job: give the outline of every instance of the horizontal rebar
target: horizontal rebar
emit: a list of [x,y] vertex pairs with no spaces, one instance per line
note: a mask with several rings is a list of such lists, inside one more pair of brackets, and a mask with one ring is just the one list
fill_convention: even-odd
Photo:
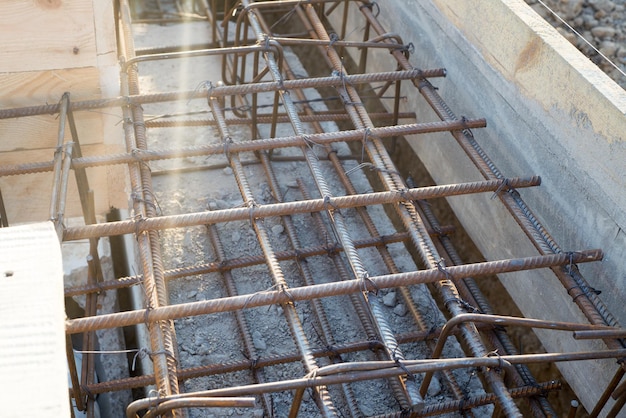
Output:
[[[365,84],[375,82],[405,80],[428,77],[439,77],[446,74],[444,69],[422,70],[414,69],[412,70],[350,75],[342,75],[292,80],[286,80],[282,82],[265,82],[246,84],[217,86],[209,85],[210,95],[215,97],[279,91],[281,90],[326,87],[331,87],[341,85],[345,83],[354,84]],[[201,98],[205,99],[208,91],[204,88],[195,90],[126,96],[72,102],[70,108],[73,111],[91,110],[112,107],[120,107],[153,103],[177,101],[186,101]],[[60,109],[60,103],[44,105],[5,109],[0,109],[0,119],[4,119],[58,113]],[[207,81],[207,85],[211,84]]]
[[[144,125],[148,128],[189,127],[198,126],[206,126],[217,125],[217,122],[213,119],[168,120],[163,120],[163,118],[169,118],[177,116],[182,117],[188,115],[180,114],[178,115],[169,115],[155,116],[146,120]],[[340,113],[322,113],[318,112],[311,115],[300,115],[300,119],[305,122],[342,121],[349,120],[349,115]],[[252,120],[248,118],[231,117],[226,119],[227,125],[242,125],[251,124]],[[272,115],[258,114],[256,120],[256,124],[268,124],[274,122]],[[394,118],[393,114],[380,112],[382,113],[371,113],[370,118],[377,120],[385,120]],[[413,112],[402,112],[397,115],[398,119],[415,119],[417,115]],[[289,123],[288,115],[280,114],[276,116],[275,123]]]
[[[301,378],[268,383],[216,389],[176,395],[162,399],[153,398],[140,400],[133,403],[134,409],[138,410],[148,408],[166,400],[190,397],[231,396],[239,396],[284,391],[323,385],[327,386],[347,382],[370,380],[402,375],[408,372],[412,374],[462,368],[488,367],[497,370],[511,367],[512,364],[527,363],[539,363],[548,360],[555,361],[577,361],[606,358],[619,358],[626,355],[626,349],[612,350],[587,352],[517,355],[494,357],[467,358],[459,358],[440,360],[406,360],[400,368],[394,361],[378,362],[369,362],[369,370],[358,372],[358,364],[353,365],[357,370],[349,373],[323,376],[325,369],[335,367],[336,365],[323,367],[318,370],[319,374],[311,375]],[[351,363],[342,363],[349,367]]]
[[[419,415],[420,417],[437,415],[446,413],[463,412],[483,405],[494,404],[497,400],[496,394],[490,393],[484,393],[486,394],[473,396],[460,400],[454,400],[439,402],[432,404],[427,404]],[[519,387],[510,389],[511,398],[517,399],[531,397],[545,394],[547,392],[560,390],[562,386],[560,381],[549,381],[530,386]],[[373,418],[404,418],[406,415],[402,412],[381,415],[370,417]]]
[[507,188],[532,187],[540,184],[540,179],[537,175],[527,178],[515,178],[504,180],[487,180],[479,182],[462,183],[450,185],[436,186],[384,192],[379,192],[357,195],[330,197],[319,199],[253,206],[249,208],[236,208],[211,211],[128,220],[66,228],[62,240],[69,241],[95,237],[100,237],[136,233],[153,230],[158,230],[244,220],[324,211],[330,208],[337,209],[383,204],[412,200],[421,200],[478,193],[502,191],[503,187]]
[[358,279],[320,284],[304,287],[290,288],[288,293],[270,290],[251,294],[161,307],[149,310],[144,309],[85,318],[79,318],[66,321],[66,333],[73,334],[87,331],[133,325],[169,319],[177,319],[189,316],[194,316],[283,303],[291,303],[302,300],[350,294],[355,292],[434,282],[442,280],[458,279],[526,270],[578,263],[597,261],[602,259],[602,251],[595,249],[562,254],[556,254],[487,262],[448,267],[444,270],[438,268],[371,277],[366,280]]
[[[227,152],[232,153],[268,150],[306,145],[324,145],[338,142],[361,141],[367,140],[369,136],[376,136],[381,138],[455,130],[485,127],[486,123],[484,119],[464,120],[448,122],[432,122],[402,125],[305,135],[261,139],[250,141],[232,142],[227,149],[222,144],[166,149],[159,150],[155,149],[148,150],[134,149],[129,153],[114,154],[85,157],[73,159],[72,164],[75,169],[107,165],[124,164],[198,156],[221,155]],[[53,161],[37,162],[0,166],[0,176],[5,176],[46,172],[53,170]]]

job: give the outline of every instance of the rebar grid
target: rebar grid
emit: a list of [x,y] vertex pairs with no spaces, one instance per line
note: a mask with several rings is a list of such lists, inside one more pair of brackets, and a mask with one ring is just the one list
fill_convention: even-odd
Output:
[[[379,4],[353,0],[225,1],[219,8],[217,0],[174,1],[177,15],[183,21],[207,20],[212,40],[195,49],[186,45],[135,52],[129,0],[118,0],[121,79],[121,97],[74,103],[65,95],[58,104],[0,110],[0,119],[59,113],[59,139],[53,160],[0,167],[0,176],[53,172],[53,189],[50,215],[63,241],[90,239],[89,275],[84,285],[66,289],[66,296],[88,295],[85,317],[66,321],[67,335],[84,333],[86,354],[81,379],[70,366],[75,406],[94,417],[94,394],[155,386],[159,395],[136,400],[127,410],[128,416],[183,416],[199,409],[219,407],[261,407],[265,416],[281,416],[274,405],[277,392],[294,391],[287,414],[294,418],[302,412],[307,388],[311,388],[319,416],[365,416],[363,395],[356,392],[355,381],[381,382],[396,406],[379,416],[428,416],[458,411],[470,417],[480,405],[497,405],[506,416],[522,416],[513,398],[532,398],[531,411],[536,417],[555,414],[544,395],[560,386],[555,381],[539,385],[525,364],[607,358],[624,358],[623,331],[578,271],[576,264],[601,260],[601,250],[563,251],[524,203],[517,189],[540,185],[539,177],[505,178],[482,150],[470,130],[485,127],[485,120],[457,119],[427,78],[445,76],[444,69],[420,70],[409,64],[410,44],[381,27],[375,16],[381,12]],[[539,254],[465,265],[451,243],[450,228],[440,226],[426,199],[489,193],[508,209]],[[496,316],[474,282],[484,275],[550,267],[590,321],[589,325]],[[150,162],[198,157],[224,156],[244,206],[163,215],[159,210]],[[449,131],[485,179],[458,184],[417,187],[403,177],[384,147],[388,137]],[[182,366],[174,322],[179,319],[202,320],[232,311],[245,359],[200,367]],[[155,372],[116,381],[94,383],[95,330],[139,324],[148,326],[151,346],[136,350],[149,354]],[[222,58],[222,81],[201,79],[197,90],[143,93],[138,75],[142,66],[154,61],[195,59],[212,56]],[[127,220],[97,224],[85,168],[119,164],[128,165],[133,217]],[[72,113],[108,107],[121,107],[126,148],[125,154],[82,156]],[[603,339],[609,349],[594,352],[521,355],[502,329],[512,325],[575,331],[574,338]],[[160,232],[205,226],[213,261],[169,269],[161,251],[166,242]],[[247,315],[253,308],[280,305],[294,345],[289,353],[270,356],[258,353],[252,333],[256,326]],[[98,238],[128,234],[136,236],[140,274],[103,282],[97,247]],[[218,273],[226,296],[188,303],[170,303],[169,281]],[[143,287],[146,308],[98,316],[96,292],[136,285]],[[399,124],[400,119],[414,116],[401,110],[400,81],[410,81],[442,121]],[[249,224],[261,254],[229,255],[222,244],[223,225],[236,222]],[[156,129],[187,129],[201,126],[213,139],[206,144],[184,147],[153,144],[149,134]],[[297,178],[295,192],[284,196],[275,151],[295,150],[308,169],[306,179]],[[191,119],[198,114],[168,114],[169,120],[147,118],[141,105],[204,99],[204,119]],[[342,300],[352,310],[361,338],[351,339],[339,334],[330,316],[329,300]],[[71,169],[75,171],[85,226],[64,226],[65,201]],[[184,393],[184,382],[205,377],[222,377],[249,370],[248,377],[230,387]],[[381,296],[388,289],[398,293],[409,314],[410,332],[398,332]],[[272,196],[272,203],[262,203],[242,160],[243,153],[254,153],[254,164],[261,168]],[[291,48],[298,48],[317,58],[327,76],[304,76],[292,67]],[[395,71],[364,75],[369,49],[388,49]],[[248,267],[263,268],[273,287],[249,293],[239,291]],[[362,42],[346,42],[348,8],[359,10],[366,23]],[[378,86],[377,99],[393,89],[388,114],[369,110],[364,95],[371,84]],[[487,392],[468,393],[453,370],[479,370]],[[397,244],[415,249],[422,268],[404,272],[392,250]],[[310,213],[316,229],[327,242],[308,244],[294,219]],[[623,375],[622,367],[592,414],[599,414],[611,393],[619,399],[612,412],[616,414],[626,398],[618,386]],[[434,371],[442,374],[449,396],[445,402],[430,400],[427,391]],[[396,214],[399,230],[382,233],[376,215],[381,206]],[[371,170],[381,190],[361,192],[351,176]],[[465,358],[441,358],[441,348],[456,337],[465,344]],[[278,218],[289,241],[287,249],[278,249],[267,224]],[[293,365],[297,375],[272,381],[267,376],[275,365]],[[354,48],[359,50],[358,74],[350,74],[343,52]],[[347,159],[339,157],[339,147],[360,142],[361,157]],[[343,12],[341,28],[329,33],[323,16]],[[439,300],[450,318],[447,325],[427,313]],[[318,109],[307,88],[336,94],[322,99],[329,108]],[[438,292],[416,301],[416,285],[432,283]],[[313,267],[326,255],[331,275],[321,274]],[[154,22],[171,23],[159,1]],[[232,131],[240,125],[249,128],[249,138],[241,138]],[[299,302],[311,307],[307,328]],[[295,280],[284,272],[292,262],[298,270]],[[415,358],[414,345],[424,346],[424,358]],[[66,119],[73,141],[64,143]],[[333,121],[348,124],[329,129],[324,123]],[[68,360],[75,362],[68,337]],[[304,32],[283,33],[293,26]]]

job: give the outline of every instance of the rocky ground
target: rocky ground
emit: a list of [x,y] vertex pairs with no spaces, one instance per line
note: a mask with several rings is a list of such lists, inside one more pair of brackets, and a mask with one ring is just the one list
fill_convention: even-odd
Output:
[[[532,8],[549,22],[574,45],[621,86],[626,88],[626,38],[626,0],[525,0]],[[570,29],[549,10],[545,5],[555,12],[573,28],[577,33]],[[594,48],[598,50],[600,55]]]

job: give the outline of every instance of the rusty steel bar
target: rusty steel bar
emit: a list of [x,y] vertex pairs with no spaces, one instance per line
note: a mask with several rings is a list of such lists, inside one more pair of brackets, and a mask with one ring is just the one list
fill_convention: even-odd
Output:
[[[243,311],[239,310],[234,312],[238,327],[243,343],[246,357],[250,359],[257,359],[259,356],[254,345],[253,338],[247,321]],[[207,231],[217,258],[217,262],[221,265],[227,263],[226,255],[218,233],[218,229],[214,224],[207,227]],[[227,296],[235,296],[238,294],[236,286],[230,270],[223,270],[221,273],[222,280]],[[272,402],[267,396],[263,395],[261,399],[264,410],[267,416],[272,416],[271,408]],[[257,383],[265,383],[266,380],[263,371],[254,367],[251,371]]]
[[[425,223],[409,202],[393,205],[396,212],[407,229],[412,235],[412,239],[425,265],[430,268],[438,266],[441,259],[431,239],[425,232]],[[396,190],[405,187],[403,181],[380,140],[375,137],[370,140],[364,139],[363,144],[364,149],[373,164],[381,169],[378,174],[380,179],[387,189]],[[347,108],[354,116],[353,120],[357,127],[370,128],[374,126],[364,107],[355,88],[347,84],[338,87],[339,93],[345,97],[344,102]],[[500,404],[508,416],[521,417],[519,410],[512,400],[502,379],[488,369],[483,369],[485,378],[494,391],[498,396]],[[344,73],[345,69],[342,59],[330,43],[330,38],[324,26],[310,5],[302,6],[313,25],[318,38],[329,41],[329,46],[326,54],[335,70]],[[484,346],[475,328],[465,327],[463,337],[473,354],[478,356],[486,354],[488,350]],[[434,283],[444,300],[458,300],[458,293],[453,283],[449,279]],[[455,304],[445,303],[452,316],[463,312],[462,308]],[[392,54],[399,54],[398,50],[392,50]]]
[[[302,135],[237,142],[232,144],[230,151],[235,152],[256,151],[299,146],[308,141],[318,144],[327,144],[335,142],[356,141],[362,141],[365,135],[376,135],[382,138],[404,135],[418,134],[476,127],[485,127],[485,119],[464,121],[444,122],[434,122],[374,128],[368,131],[364,129],[360,130],[334,132],[319,134]],[[160,150],[143,150],[134,148],[123,154],[116,154],[78,158],[73,161],[73,167],[78,168],[94,167],[104,165],[125,164],[175,158],[224,154],[223,145],[210,145]],[[38,162],[0,166],[0,176],[5,176],[53,171],[53,161]]]
[[[337,76],[310,78],[294,80],[286,80],[282,83],[276,82],[266,82],[238,85],[209,86],[211,96],[227,96],[277,91],[283,89],[330,87],[340,85],[344,83],[357,84],[365,84],[373,82],[429,77],[438,77],[446,70],[438,69],[432,70],[415,70],[353,75],[341,77]],[[119,97],[72,102],[71,107],[72,111],[92,110],[110,107],[136,106],[151,103],[174,101],[185,101],[206,97],[207,92],[206,88],[204,89],[164,93],[146,94],[131,94]],[[49,104],[45,105],[8,109],[0,109],[0,119],[3,119],[59,113],[61,104]]]
[[[202,377],[243,371],[261,369],[266,367],[300,361],[300,356],[297,352],[288,354],[265,356],[254,359],[248,359],[194,367],[180,370],[178,376],[180,381]],[[96,383],[86,386],[90,393],[94,395],[109,392],[137,388],[154,384],[154,375],[143,375],[105,382]],[[382,343],[375,340],[364,340],[330,346],[314,350],[313,355],[317,358],[326,357],[367,350],[376,351],[382,349]],[[396,335],[397,341],[403,344],[436,339],[442,330],[440,329],[406,333]]]
[[[54,154],[53,167],[53,180],[50,207],[49,219],[54,222],[58,234],[62,229],[61,225],[62,221],[58,219],[59,215],[62,219],[62,213],[60,214],[60,202],[61,196],[64,192],[63,188],[64,172],[63,162],[65,161],[66,151],[64,146],[65,140],[65,129],[67,118],[67,114],[69,107],[69,94],[64,92],[59,107],[59,123],[57,135],[57,142]],[[65,188],[68,186],[65,181]]]
[[[169,319],[162,321],[147,322],[153,356],[151,357],[155,372],[157,392],[162,396],[167,396],[178,393],[178,381],[176,377],[177,360],[173,324]],[[167,304],[167,294],[162,274],[162,266],[159,252],[158,237],[155,231],[142,231],[135,234],[138,242],[139,256],[141,262],[144,279],[143,284],[146,302],[148,309],[158,308]],[[153,200],[150,176],[148,167],[136,161],[129,164],[129,171],[131,182],[134,212],[141,216],[154,216]],[[139,106],[130,104],[122,109],[124,117],[124,130],[127,151],[146,148],[145,129],[142,125],[143,121],[143,113]],[[121,38],[126,50],[122,51],[127,56],[132,57],[134,53],[132,34],[130,26],[131,19],[129,5],[127,0],[120,0],[120,24]],[[138,79],[137,72],[133,70],[126,73],[121,73],[121,92],[129,94],[138,93]]]
[[623,367],[619,367],[615,374],[599,399],[593,409],[590,413],[590,418],[597,418],[616,389],[620,383],[620,382],[626,373]]
[[[252,255],[233,259],[226,259],[197,265],[166,270],[164,274],[167,281],[188,276],[227,271],[239,268],[247,267],[264,263],[264,257],[260,255],[256,256]],[[64,296],[68,297],[114,289],[129,287],[141,283],[143,275],[135,275],[97,283],[92,285],[81,285],[64,289]],[[275,253],[278,261],[292,260],[342,252],[343,248],[337,244],[303,248],[296,250],[279,251]],[[408,237],[406,233],[397,233],[392,235],[385,235],[378,238],[373,238],[355,241],[355,247],[364,248],[375,246],[381,246],[406,240]],[[454,228],[449,226],[440,233],[450,233]],[[434,235],[436,232],[431,231]]]
[[[517,326],[533,328],[548,329],[566,331],[583,331],[594,332],[609,331],[613,332],[617,331],[626,332],[626,330],[621,329],[617,330],[611,327],[602,327],[596,325],[544,320],[497,315],[477,314],[471,314],[467,313],[458,315],[450,319],[444,326],[432,356],[435,359],[440,357],[448,337],[448,333],[461,324],[468,322],[477,322],[502,326]],[[421,392],[425,394],[432,378],[432,374],[427,373],[422,381]]]
[[[445,401],[427,405],[419,415],[420,417],[427,416],[433,416],[442,414],[455,412],[464,413],[473,408],[485,405],[496,403],[497,399],[495,395],[491,393],[469,397],[461,400]],[[509,390],[513,399],[528,398],[528,397],[539,396],[547,392],[560,390],[562,385],[557,381],[552,381],[541,383],[532,386],[516,387]],[[370,418],[405,418],[402,412],[374,416]]]
[[[395,362],[389,361],[385,362],[369,362],[368,370],[358,372],[359,364],[353,366],[357,371],[350,370],[350,363],[344,363],[350,373],[324,375],[325,367],[320,369],[319,375],[268,383],[261,385],[248,385],[229,388],[223,388],[171,396],[166,399],[183,399],[189,397],[234,396],[242,396],[268,392],[275,392],[322,385],[338,384],[345,381],[358,381],[382,378],[404,374],[406,371],[399,367]],[[510,369],[512,364],[523,363],[540,363],[550,359],[550,361],[580,361],[599,358],[614,358],[624,356],[626,349],[594,352],[539,354],[494,357],[466,358],[445,359],[436,361],[430,360],[406,360],[406,367],[413,374],[448,369],[487,367],[494,369]],[[138,410],[149,408],[153,402],[159,402],[156,398],[139,400],[135,403],[133,409]]]
[[147,54],[143,54],[129,59],[123,62],[121,67],[123,72],[128,71],[129,67],[136,64],[156,60],[164,60],[190,58],[206,56],[233,54],[244,54],[261,51],[266,52],[270,51],[275,53],[282,54],[281,50],[275,42],[274,43],[225,48],[218,48],[194,50],[183,51],[163,53]]
[[[165,400],[155,405],[151,405],[147,413],[141,418],[154,418],[160,416],[164,413],[177,409],[194,407],[211,408],[254,408],[256,404],[254,397],[188,397],[188,398]],[[127,418],[136,418],[137,414],[132,402],[128,407],[128,411]]]
[[624,338],[626,337],[626,329],[622,328],[608,327],[605,329],[599,328],[602,327],[597,325],[598,329],[578,330],[573,332],[573,339],[591,339]]
[[[340,196],[293,202],[261,205],[250,208],[237,208],[137,219],[74,227],[69,227],[64,231],[63,240],[70,241],[93,237],[99,237],[143,232],[151,230],[156,230],[249,219],[251,217],[258,218],[324,211],[331,207],[336,209],[399,202],[407,200],[426,199],[463,195],[471,193],[494,192],[502,187],[503,181],[497,180],[441,186],[433,186],[416,189],[408,189],[348,196]],[[537,177],[531,177],[526,179],[510,179],[508,184],[514,184],[518,187],[530,187],[538,185],[541,180]]]
[[316,298],[334,296],[362,291],[364,287],[374,286],[380,289],[423,283],[430,283],[445,279],[459,279],[470,276],[479,276],[534,269],[567,264],[572,257],[578,263],[597,261],[602,258],[602,250],[587,250],[574,253],[571,258],[569,254],[556,254],[477,263],[459,266],[450,266],[445,273],[438,268],[371,277],[367,280],[372,284],[365,283],[360,279],[320,284],[305,287],[289,288],[289,295],[279,290],[219,299],[201,301],[178,305],[174,305],[145,310],[128,311],[88,318],[79,318],[66,321],[66,333],[73,334],[92,330],[134,325],[141,323],[180,318],[234,310]]
[[[161,400],[183,399],[190,397],[237,396],[243,396],[269,392],[276,392],[308,387],[325,386],[347,382],[353,382],[390,377],[405,374],[405,370],[392,361],[384,362],[366,362],[367,369],[359,371],[360,364],[343,363],[348,372],[344,374],[338,374],[322,375],[328,366],[318,369],[320,374],[312,375],[297,379],[292,379],[269,383],[199,391],[189,394],[174,395]],[[412,373],[418,373],[430,370],[455,369],[482,366],[498,368],[499,367],[509,368],[512,366],[506,360],[495,358],[481,357],[483,358],[464,358],[440,360],[436,363],[428,360],[406,360],[406,369]],[[151,407],[154,403],[159,402],[156,398],[138,400],[132,404],[133,408],[127,408],[127,416],[134,416],[137,411]]]
[[[280,304],[291,331],[292,337],[302,356],[302,362],[306,371],[310,373],[319,368],[311,352],[311,348],[300,318],[293,303],[287,302]],[[283,292],[287,293],[289,288],[283,274],[282,270],[271,245],[265,224],[257,218],[251,218],[251,222],[264,255],[271,274],[273,283]],[[256,205],[252,191],[246,177],[238,154],[229,152],[228,157],[245,204],[252,208]],[[337,416],[337,412],[326,387],[317,385],[314,389],[321,415],[327,417]],[[209,105],[214,117],[218,123],[220,134],[226,146],[232,140],[224,119],[223,111],[217,98],[209,96]]]
[[[150,118],[145,121],[146,128],[159,128],[205,126],[214,126],[218,123],[213,119],[170,120],[159,120],[165,117],[187,116],[183,114],[178,115],[169,115],[155,116]],[[300,114],[300,119],[304,122],[345,121],[349,120],[349,116],[341,113],[334,113],[316,112],[312,114]],[[252,123],[251,118],[227,117],[226,120],[227,125],[247,125]],[[370,113],[371,118],[377,120],[386,120],[391,119],[395,116],[389,113],[380,112],[376,113]],[[257,124],[268,124],[273,122],[274,117],[271,115],[259,114],[257,117]],[[404,119],[416,119],[416,114],[412,112],[400,112],[397,118]],[[276,123],[285,123],[289,122],[287,114],[277,114],[275,120]]]

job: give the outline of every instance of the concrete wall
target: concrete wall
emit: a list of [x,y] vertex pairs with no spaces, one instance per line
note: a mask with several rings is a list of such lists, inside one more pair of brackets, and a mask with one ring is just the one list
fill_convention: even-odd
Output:
[[[448,71],[447,79],[432,81],[457,116],[486,117],[489,127],[474,132],[475,137],[505,176],[542,175],[543,183],[540,188],[522,191],[522,196],[565,251],[600,247],[606,252],[603,262],[580,266],[582,272],[593,287],[602,291],[602,298],[621,324],[626,324],[626,310],[622,307],[626,289],[626,172],[626,116],[626,93],[520,0],[479,1],[453,0],[394,0],[379,4],[382,10],[378,18],[387,30],[401,34],[405,44],[412,42],[416,48],[410,62],[418,68],[445,67]],[[474,196],[470,198],[451,198],[450,204],[470,235],[488,259],[535,255],[535,251],[501,205],[487,196]],[[576,305],[548,271],[504,275],[500,278],[527,317],[586,322]],[[411,137],[411,145],[438,184],[482,178],[449,135]],[[561,364],[561,370],[587,409],[591,410],[616,368],[614,361]],[[569,333],[539,332],[539,336],[548,351],[554,352],[603,349],[605,344],[575,342]],[[414,89],[404,89],[408,97],[405,110],[417,111],[419,120],[437,120]],[[368,71],[388,71],[390,59],[385,51],[368,61]],[[359,40],[363,32],[354,31],[348,39]]]

